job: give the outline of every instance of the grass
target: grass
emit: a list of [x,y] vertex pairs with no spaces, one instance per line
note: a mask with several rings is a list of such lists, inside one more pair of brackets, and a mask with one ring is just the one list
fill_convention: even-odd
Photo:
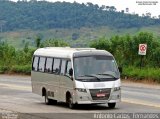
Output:
[[160,83],[160,68],[146,68],[148,67],[143,68],[139,69],[141,68],[131,67],[125,67],[123,70],[122,77],[124,78],[128,78],[134,80],[146,80],[150,81],[150,80]]
[[30,75],[31,73],[31,65],[25,65],[23,66],[15,65],[11,67],[1,66],[0,67],[0,73],[3,74],[23,74]]

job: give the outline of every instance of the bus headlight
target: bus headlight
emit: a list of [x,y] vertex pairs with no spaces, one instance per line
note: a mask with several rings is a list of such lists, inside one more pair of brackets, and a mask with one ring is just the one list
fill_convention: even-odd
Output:
[[122,89],[120,87],[116,87],[115,86],[114,91],[118,91]]
[[77,91],[81,92],[85,92],[86,93],[87,92],[86,89],[80,88],[76,88]]

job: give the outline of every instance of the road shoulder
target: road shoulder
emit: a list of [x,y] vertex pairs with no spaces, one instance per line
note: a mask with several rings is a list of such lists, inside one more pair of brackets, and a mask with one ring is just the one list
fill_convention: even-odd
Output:
[[122,80],[122,86],[132,87],[145,88],[156,89],[160,89],[160,84],[152,83],[146,83],[140,82],[136,82],[129,80]]

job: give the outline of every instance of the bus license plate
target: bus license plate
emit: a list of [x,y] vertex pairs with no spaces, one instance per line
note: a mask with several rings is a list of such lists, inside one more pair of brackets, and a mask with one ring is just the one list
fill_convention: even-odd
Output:
[[99,93],[98,92],[97,97],[105,97],[105,94],[103,93]]

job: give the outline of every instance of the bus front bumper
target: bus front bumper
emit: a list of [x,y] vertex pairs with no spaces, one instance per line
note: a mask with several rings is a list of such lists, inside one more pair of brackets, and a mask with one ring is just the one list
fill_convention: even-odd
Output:
[[77,104],[99,104],[112,103],[116,103],[121,101],[121,91],[115,91],[117,92],[112,92],[108,99],[106,100],[101,100],[103,99],[99,100],[97,99],[95,100],[94,101],[91,95],[87,93],[84,95],[79,93],[76,97],[75,99],[74,97],[74,103]]
[[118,100],[106,100],[100,101],[102,100],[90,101],[78,101],[74,103],[76,104],[101,104],[112,103],[116,103],[122,101],[120,99]]

